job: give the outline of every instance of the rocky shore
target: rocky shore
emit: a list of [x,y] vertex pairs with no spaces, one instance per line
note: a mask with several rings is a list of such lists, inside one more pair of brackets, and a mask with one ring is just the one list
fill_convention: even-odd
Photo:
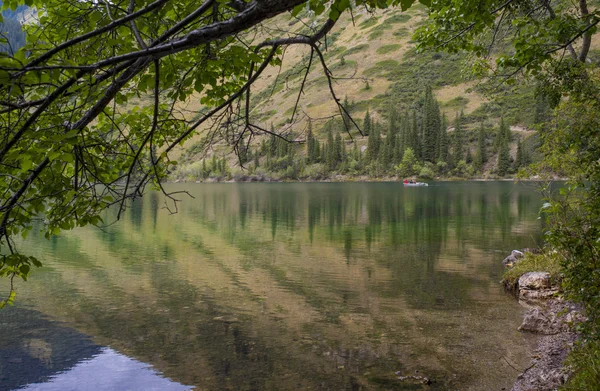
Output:
[[[562,298],[559,287],[552,284],[549,273],[543,272],[527,272],[520,277],[516,286],[507,288],[512,288],[518,296],[519,303],[528,309],[519,330],[523,332],[535,333],[542,336],[536,348],[532,353],[532,361],[530,366],[518,376],[511,391],[546,391],[555,390],[565,383],[570,374],[569,368],[564,365],[565,359],[572,348],[578,337],[573,325],[583,319],[580,308]],[[519,251],[515,250],[502,262],[507,267],[512,267],[522,259],[524,255],[529,249]]]

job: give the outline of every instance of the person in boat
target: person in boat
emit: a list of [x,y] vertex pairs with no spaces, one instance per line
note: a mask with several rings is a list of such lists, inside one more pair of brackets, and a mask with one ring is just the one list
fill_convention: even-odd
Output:
[[414,184],[417,182],[413,179],[411,179],[409,183]]
[[403,182],[404,184],[408,184],[409,182],[406,178]]

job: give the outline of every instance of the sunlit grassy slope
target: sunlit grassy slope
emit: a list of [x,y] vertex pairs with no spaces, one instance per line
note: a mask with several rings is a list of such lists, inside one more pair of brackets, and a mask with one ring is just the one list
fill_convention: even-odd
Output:
[[[391,105],[402,113],[417,107],[426,87],[431,86],[443,112],[451,122],[459,111],[464,111],[467,130],[478,128],[481,122],[486,123],[490,136],[503,115],[519,139],[533,135],[535,105],[534,86],[526,83],[500,87],[489,93],[493,81],[474,79],[471,75],[467,56],[463,54],[449,54],[442,52],[417,53],[412,37],[415,30],[425,19],[426,9],[418,6],[406,13],[394,8],[372,14],[360,8],[352,15],[345,15],[328,36],[324,58],[334,77],[332,87],[338,98],[350,102],[350,113],[360,126],[367,109],[375,121],[385,126]],[[313,61],[301,94],[300,90],[310,58],[310,47],[298,45],[286,49],[281,67],[271,67],[253,87],[251,103],[251,120],[266,129],[273,127],[297,140],[304,140],[309,117],[311,118],[316,136],[322,140],[327,136],[320,130],[334,115],[339,115],[323,68],[317,58]],[[268,29],[284,32],[292,30],[310,33],[310,19],[297,20],[284,15],[269,23]],[[203,136],[202,132],[188,142],[176,158],[183,164],[193,164],[205,156],[199,142]],[[219,156],[231,151],[231,146],[216,143],[208,152],[208,156],[215,153]],[[366,146],[366,139],[354,129],[353,134],[359,146]],[[187,108],[192,113],[202,108],[192,99]],[[231,156],[229,166],[235,166],[236,160]],[[294,119],[292,115],[299,97]],[[304,149],[297,148],[299,153],[304,153]],[[511,150],[516,151],[516,141]],[[254,142],[261,142],[258,136]],[[473,132],[472,142],[476,139]]]

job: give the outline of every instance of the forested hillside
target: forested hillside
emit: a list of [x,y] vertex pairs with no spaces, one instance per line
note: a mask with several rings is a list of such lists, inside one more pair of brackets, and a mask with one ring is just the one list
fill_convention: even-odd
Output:
[[[435,178],[488,178],[509,177],[536,158],[539,140],[535,129],[548,118],[551,111],[544,98],[537,98],[535,82],[507,84],[474,76],[468,55],[437,52],[417,52],[411,39],[414,31],[425,20],[424,8],[416,7],[408,13],[393,9],[378,13],[359,12],[342,20],[327,38],[327,50],[324,57],[333,76],[332,86],[347,112],[340,114],[332,98],[327,79],[308,50],[290,47],[283,57],[283,64],[258,82],[252,93],[252,117],[265,128],[283,134],[284,138],[264,136],[244,141],[234,154],[231,146],[236,140],[215,143],[201,135],[185,144],[172,179],[185,181],[212,180],[332,180],[406,177]],[[271,28],[282,30],[303,22],[309,28],[310,18],[294,19],[286,16],[277,20]]]
[[[20,6],[15,11],[9,10],[2,11],[2,20],[0,20],[0,52],[5,53],[13,54],[20,48],[25,45],[25,33],[23,32],[21,23],[22,13],[25,11],[26,7]],[[0,1],[0,8],[2,5],[2,1]]]

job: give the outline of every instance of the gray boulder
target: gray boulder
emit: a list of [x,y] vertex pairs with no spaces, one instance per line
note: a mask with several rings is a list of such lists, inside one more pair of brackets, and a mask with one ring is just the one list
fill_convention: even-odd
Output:
[[518,282],[519,286],[519,289],[526,289],[535,290],[551,288],[550,273],[546,272],[529,272],[524,274],[520,277]]

